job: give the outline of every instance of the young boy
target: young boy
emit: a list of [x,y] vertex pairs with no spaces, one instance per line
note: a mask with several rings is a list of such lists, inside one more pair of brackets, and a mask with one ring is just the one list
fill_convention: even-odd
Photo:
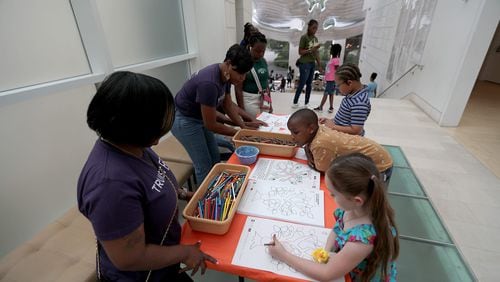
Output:
[[375,82],[376,76],[377,78],[377,73],[372,73],[370,77],[370,81],[367,85],[368,94],[370,98],[375,98],[377,93],[377,83]]
[[294,139],[298,146],[303,146],[307,156],[309,166],[321,172],[325,172],[328,168],[333,160],[342,155],[357,152],[361,153],[369,157],[373,160],[381,174],[382,179],[387,185],[392,172],[393,161],[390,155],[381,145],[370,139],[357,135],[353,135],[340,132],[318,124],[318,118],[315,112],[309,109],[301,109],[292,114],[289,119],[287,125]]
[[335,73],[335,83],[338,90],[344,97],[336,114],[333,120],[323,117],[319,119],[319,122],[332,129],[354,135],[358,135],[365,136],[364,125],[371,111],[371,106],[368,94],[367,87],[360,82],[361,73],[356,65],[350,64],[344,64],[337,69]]

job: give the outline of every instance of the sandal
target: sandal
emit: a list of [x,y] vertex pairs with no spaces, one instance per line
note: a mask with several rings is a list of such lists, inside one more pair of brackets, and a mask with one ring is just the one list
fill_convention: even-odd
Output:
[[322,112],[322,108],[321,107],[317,107],[313,109],[313,110],[317,111]]
[[333,113],[334,109],[335,108],[329,108],[328,113]]

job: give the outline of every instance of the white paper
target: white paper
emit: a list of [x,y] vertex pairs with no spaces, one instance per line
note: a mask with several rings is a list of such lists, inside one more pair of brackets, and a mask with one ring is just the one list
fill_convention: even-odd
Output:
[[307,160],[307,156],[305,152],[304,148],[299,148],[296,153],[295,158],[305,160]]
[[306,189],[296,185],[285,185],[275,181],[261,180],[255,180],[251,179],[248,183],[241,201],[240,202],[238,208],[239,213],[253,216],[257,216],[287,221],[309,225],[324,226],[324,194],[322,190]]
[[260,126],[258,130],[260,131],[273,132],[279,133],[290,134],[290,132],[287,127],[287,123],[290,116],[291,115],[278,115],[270,114],[266,112],[263,112],[256,118],[267,123],[268,127]]
[[320,190],[320,173],[312,169],[308,165],[289,160],[284,160],[264,158],[259,158],[255,166],[252,170],[250,177],[250,179],[261,180],[269,180],[278,182],[283,185],[296,185],[306,189],[313,189]]
[[302,225],[272,220],[252,217],[248,217],[243,230],[235,253],[231,264],[257,269],[269,271],[282,275],[308,280],[312,280],[284,263],[274,259],[268,254],[267,247],[263,245],[272,241],[272,235],[275,234],[278,239],[288,251],[305,259],[312,260],[312,252],[317,248],[325,246],[330,229]]

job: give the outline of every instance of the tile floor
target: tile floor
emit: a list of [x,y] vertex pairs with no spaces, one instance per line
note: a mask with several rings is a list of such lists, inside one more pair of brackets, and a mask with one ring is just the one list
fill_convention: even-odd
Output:
[[[366,125],[366,136],[382,144],[400,146],[429,198],[442,218],[444,224],[467,262],[471,267],[479,281],[497,281],[500,276],[500,246],[497,242],[500,236],[500,179],[472,154],[472,150],[458,142],[448,129],[440,127],[423,112],[411,102],[407,100],[372,99],[372,111]],[[291,107],[293,93],[289,90],[285,93],[273,93],[273,104],[275,113],[287,114],[294,111]],[[196,281],[236,281],[237,277],[211,271],[203,277],[196,276]],[[310,107],[317,106],[322,97],[320,93],[312,93]],[[337,96],[334,103],[337,110],[341,97]],[[334,117],[324,111],[320,116]],[[298,103],[303,104],[303,94]]]

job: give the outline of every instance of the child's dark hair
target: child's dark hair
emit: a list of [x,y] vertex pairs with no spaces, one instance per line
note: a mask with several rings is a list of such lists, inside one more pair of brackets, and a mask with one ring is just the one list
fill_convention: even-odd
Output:
[[172,94],[165,84],[157,79],[146,75],[123,71],[112,74],[103,81],[90,103],[87,112],[87,125],[102,138],[118,144],[126,144],[147,147],[151,146],[153,142],[168,132],[173,124],[175,113],[175,106]]
[[330,54],[333,56],[331,57],[337,58],[335,57],[340,57],[340,55],[342,48],[340,44],[334,44],[332,46],[331,44]]
[[371,80],[375,80],[377,76],[377,73],[372,73],[370,77]]
[[267,44],[267,40],[265,35],[259,32],[255,32],[254,34],[253,32],[249,38],[249,45],[252,46],[256,43],[262,43]]
[[228,50],[224,62],[229,60],[231,64],[238,73],[243,74],[249,71],[253,66],[253,60],[250,53],[248,49],[237,44],[233,44]]
[[347,63],[349,64],[344,64],[339,67],[335,72],[335,76],[337,76],[344,81],[352,80],[353,81],[360,81],[361,76],[362,76],[360,71],[358,67],[356,65]]
[[299,109],[290,116],[288,120],[288,123],[297,121],[301,124],[305,125],[306,126],[312,125],[317,127],[318,125],[318,117],[315,112],[309,109]]
[[308,25],[308,27],[310,27],[315,24],[318,25],[318,21],[314,19],[310,19],[312,20],[309,20]]
[[[363,272],[361,281],[369,281],[378,270],[381,269],[382,280],[386,281],[388,264],[392,261],[396,260],[399,254],[399,249],[398,232],[395,223],[394,216],[394,212],[388,201],[385,187],[380,178],[380,174],[371,158],[359,153],[353,153],[338,157],[332,163],[326,173],[331,182],[337,191],[347,196],[352,196],[365,195],[367,200],[365,204],[368,205],[371,215],[371,219],[377,233],[373,251],[367,259],[366,270]],[[395,236],[392,232],[393,227],[396,232]]]

